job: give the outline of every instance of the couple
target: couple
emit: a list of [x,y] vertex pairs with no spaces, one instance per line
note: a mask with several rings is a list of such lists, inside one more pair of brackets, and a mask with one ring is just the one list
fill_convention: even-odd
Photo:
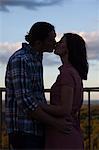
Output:
[[[60,149],[74,150],[72,149],[80,150],[84,149],[83,141],[83,137],[81,132],[79,118],[79,113],[82,103],[83,85],[82,80],[87,80],[88,66],[85,41],[77,34],[72,33],[68,33],[64,34],[60,41],[56,43],[55,39],[56,35],[55,31],[54,26],[47,22],[36,22],[31,28],[29,32],[25,37],[26,43],[22,43],[22,48],[15,52],[10,58],[7,65],[5,81],[6,89],[6,121],[7,129],[9,137],[9,141],[14,150],[27,149],[35,150],[42,149],[48,150],[51,149]],[[43,78],[43,69],[42,64],[43,52],[53,52],[53,49],[55,49],[54,53],[60,56],[63,65],[59,69],[60,73],[57,78],[51,89],[50,98],[50,104],[47,104],[44,93]]]

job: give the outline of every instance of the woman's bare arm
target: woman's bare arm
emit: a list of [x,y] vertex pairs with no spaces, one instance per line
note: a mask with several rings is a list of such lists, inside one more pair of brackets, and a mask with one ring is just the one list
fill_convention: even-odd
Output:
[[71,87],[69,87],[65,85],[63,85],[60,92],[61,92],[60,105],[56,105],[46,104],[41,104],[41,108],[48,113],[55,116],[60,117],[61,117],[67,114],[68,115],[70,115],[72,109],[73,97],[73,88]]

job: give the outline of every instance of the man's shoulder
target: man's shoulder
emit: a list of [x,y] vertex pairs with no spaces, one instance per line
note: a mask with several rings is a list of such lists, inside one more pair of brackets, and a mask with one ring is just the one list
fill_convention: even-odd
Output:
[[25,58],[27,54],[26,53],[25,48],[21,47],[21,48],[17,50],[10,56],[9,61],[13,61],[17,59],[24,59]]

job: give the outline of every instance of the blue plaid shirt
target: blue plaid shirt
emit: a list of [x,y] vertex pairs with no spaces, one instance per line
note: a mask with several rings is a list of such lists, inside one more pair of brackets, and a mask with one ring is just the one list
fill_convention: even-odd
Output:
[[13,133],[11,132],[18,131],[27,133],[31,133],[38,136],[42,136],[44,132],[44,125],[38,121],[34,120],[30,120],[27,114],[28,110],[35,111],[39,104],[40,103],[46,103],[44,92],[43,79],[43,74],[42,59],[43,55],[40,53],[32,49],[30,45],[26,43],[22,43],[22,48],[15,52],[10,58],[8,62],[5,79],[6,93],[5,103],[6,111],[6,121],[7,129],[8,133]]

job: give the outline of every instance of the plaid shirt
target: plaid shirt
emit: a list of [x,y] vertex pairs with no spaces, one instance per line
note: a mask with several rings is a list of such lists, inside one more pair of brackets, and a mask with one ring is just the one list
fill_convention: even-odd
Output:
[[38,107],[39,103],[46,103],[44,92],[43,79],[43,75],[42,58],[42,54],[32,49],[30,45],[25,43],[23,43],[22,46],[22,48],[15,52],[10,58],[7,66],[5,79],[6,91],[5,105],[6,109],[6,121],[7,129],[8,133],[13,133],[11,132],[18,131],[27,133],[31,133],[35,135],[42,136],[43,134],[44,129],[44,125],[41,123],[35,120],[30,120],[28,117],[27,113],[29,110],[34,111]]

